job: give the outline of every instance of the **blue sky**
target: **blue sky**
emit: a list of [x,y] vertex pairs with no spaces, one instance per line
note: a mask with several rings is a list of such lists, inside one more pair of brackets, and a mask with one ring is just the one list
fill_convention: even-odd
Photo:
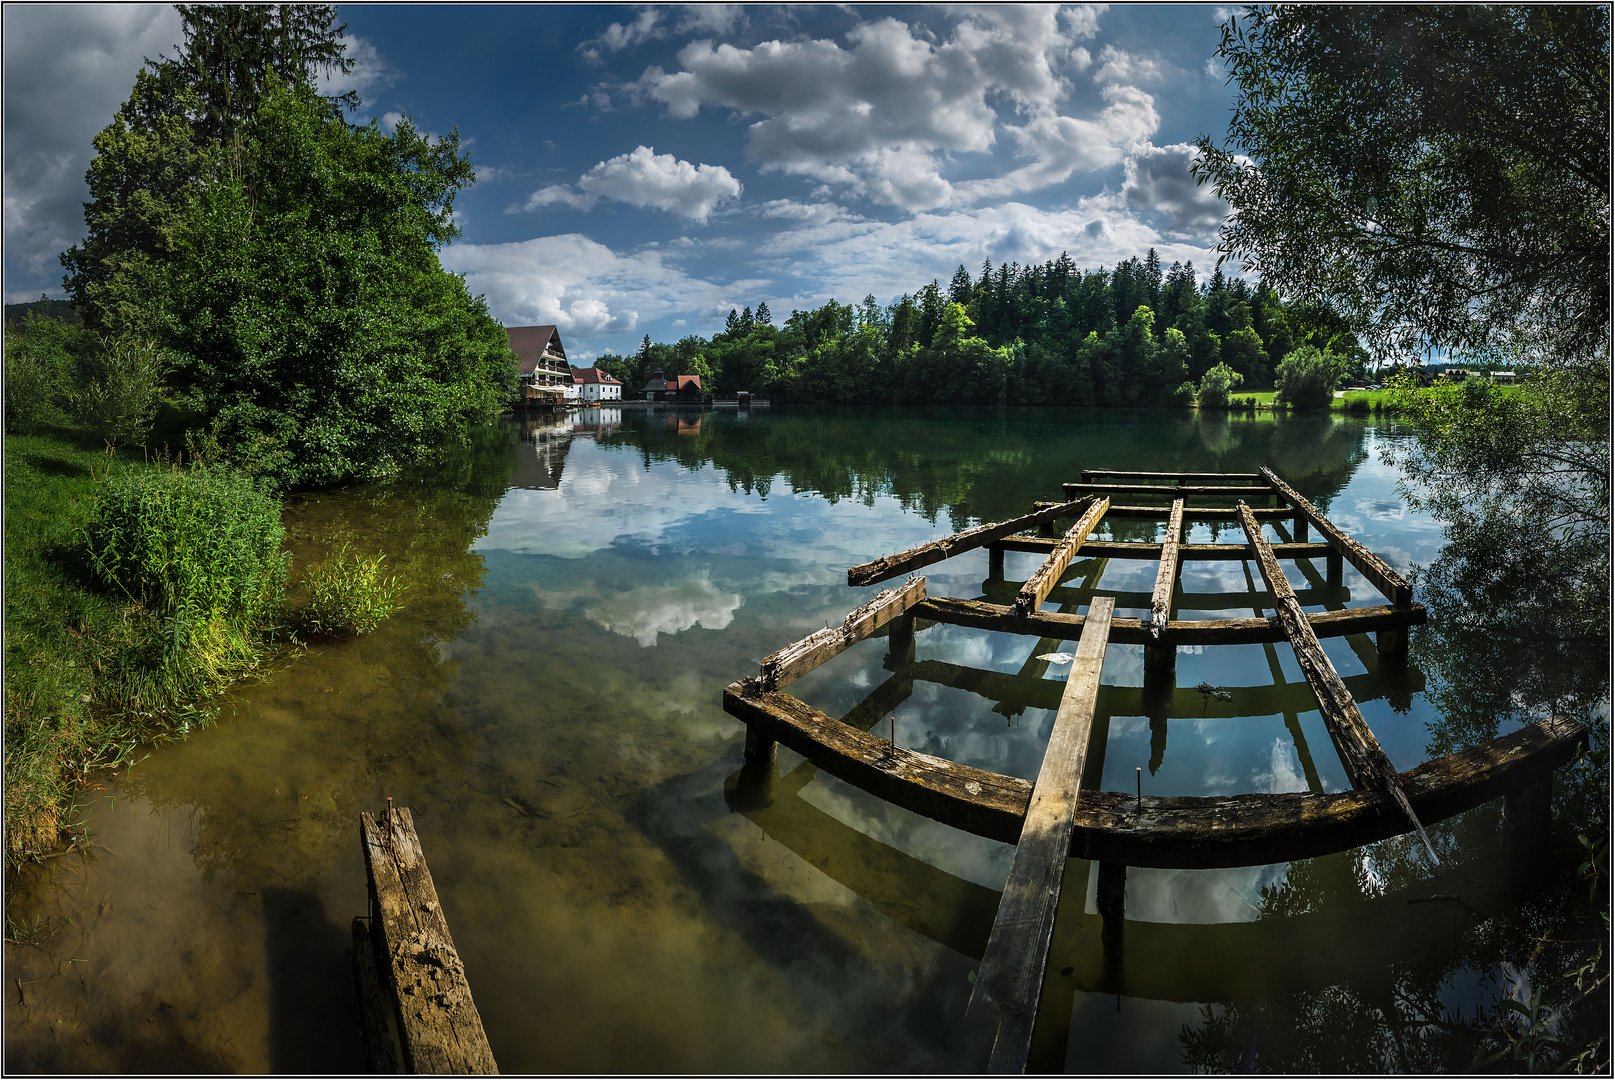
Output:
[[[1211,6],[861,7],[749,6],[342,6],[364,119],[407,116],[428,132],[457,130],[480,179],[456,204],[464,237],[441,254],[507,325],[558,322],[574,359],[718,329],[730,308],[768,303],[774,314],[872,294],[882,303],[984,260],[1039,262],[1067,251],[1082,268],[1106,267],[1154,246],[1166,262],[1188,259],[1208,271],[1223,205],[1189,178],[1190,139],[1224,131],[1233,97],[1214,55],[1226,9]],[[8,302],[62,294],[57,254],[80,237],[90,141],[127,95],[142,57],[173,50],[179,18],[165,6],[6,6],[5,289]]]

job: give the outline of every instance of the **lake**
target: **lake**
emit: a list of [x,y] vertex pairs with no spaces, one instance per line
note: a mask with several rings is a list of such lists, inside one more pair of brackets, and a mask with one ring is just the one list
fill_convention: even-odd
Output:
[[[348,974],[349,920],[367,909],[357,816],[392,799],[411,810],[495,1056],[503,1072],[948,1072],[984,1065],[959,1024],[1013,850],[893,808],[780,752],[781,781],[772,807],[734,810],[724,788],[740,765],[744,727],[721,711],[720,691],[772,651],[841,618],[877,590],[846,587],[845,568],[979,523],[1019,515],[1087,468],[1247,472],[1265,464],[1404,574],[1441,553],[1441,525],[1408,509],[1378,451],[1401,436],[1393,426],[1332,418],[1200,417],[1185,411],[589,410],[567,419],[507,423],[430,475],[395,485],[293,496],[284,515],[299,568],[323,544],[381,552],[406,586],[403,610],[367,639],[315,643],[263,681],[239,686],[218,722],[96,781],[79,812],[92,846],[14,873],[7,944],[6,1068],[16,1072],[363,1071]],[[1092,866],[1070,864],[1032,1068],[1086,1072],[1398,1069],[1463,1067],[1466,1043],[1457,1026],[1521,979],[1497,927],[1530,924],[1535,908],[1498,869],[1498,805],[1490,804],[1430,829],[1444,854],[1438,870],[1407,837],[1305,863],[1211,871],[1131,870],[1122,980],[1102,972]],[[1111,716],[1102,773],[1105,789],[1183,795],[1342,789],[1349,785],[1288,646],[1179,650],[1177,685],[1209,687],[1202,717]],[[999,702],[956,683],[918,682],[889,723],[903,746],[1034,779],[1064,670],[1036,658],[1037,641],[938,625],[917,634],[918,660],[1021,678],[1026,695]],[[1380,671],[1363,639],[1330,638],[1325,647],[1399,770],[1511,728],[1522,715],[1454,726],[1466,684],[1421,627],[1406,671]],[[866,640],[794,685],[791,693],[839,717],[886,681],[883,641]],[[1247,563],[1187,563],[1184,617],[1248,617],[1266,598]],[[1079,603],[1087,590],[1149,594],[1154,562],[1076,562],[1056,603]],[[983,596],[988,554],[979,550],[926,569],[931,595]],[[1102,679],[1119,702],[1142,681],[1142,646],[1111,645]],[[1335,606],[1384,602],[1349,565]],[[1148,541],[1157,526],[1133,519],[1099,535]],[[1040,559],[1010,552],[1004,576],[1022,581]],[[1479,880],[1462,904],[1409,902],[1459,891]],[[1209,594],[1250,594],[1243,609]]]

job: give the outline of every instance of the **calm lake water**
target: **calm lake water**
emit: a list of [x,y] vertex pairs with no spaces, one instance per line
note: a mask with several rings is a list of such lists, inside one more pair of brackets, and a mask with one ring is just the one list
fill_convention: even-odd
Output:
[[[958,1030],[1013,850],[892,808],[782,753],[774,805],[741,813],[724,796],[741,760],[743,726],[721,711],[720,691],[769,652],[839,619],[876,591],[845,586],[845,568],[979,522],[1019,515],[1089,467],[1244,472],[1268,463],[1344,528],[1404,572],[1438,556],[1440,525],[1407,509],[1378,453],[1394,429],[1343,419],[1201,419],[1182,412],[653,412],[596,408],[565,421],[509,426],[431,480],[290,499],[285,521],[299,561],[340,538],[385,556],[407,586],[404,609],[368,639],[314,645],[266,681],[241,687],[219,722],[98,781],[81,812],[94,846],[15,873],[8,936],[35,934],[37,946],[7,946],[6,1066],[13,1071],[358,1071],[365,1067],[348,978],[349,919],[367,909],[356,821],[391,796],[413,815],[495,1056],[504,1072],[975,1072],[986,1059]],[[1032,1067],[1083,1072],[1425,1068],[1452,1060],[1442,1018],[1467,1017],[1519,981],[1484,920],[1528,909],[1499,878],[1496,804],[1431,829],[1444,854],[1436,869],[1405,838],[1307,863],[1215,871],[1130,871],[1124,973],[1102,972],[1092,866],[1070,865]],[[1348,784],[1290,649],[1258,646],[1180,651],[1177,685],[1215,687],[1166,717],[1141,715],[1142,647],[1110,646],[1105,667],[1105,788],[1182,795],[1341,789]],[[1065,669],[1037,660],[1038,641],[938,625],[917,635],[917,658],[939,674],[894,710],[899,743],[993,770],[1035,778]],[[1454,731],[1447,714],[1461,681],[1427,666],[1382,672],[1366,637],[1324,642],[1398,769],[1505,729]],[[887,680],[882,640],[866,641],[802,680],[791,691],[831,715],[844,716]],[[1253,567],[1190,562],[1182,576],[1184,618],[1270,614]],[[1155,563],[1080,561],[1050,605],[1080,608],[1093,588],[1147,605]],[[1324,586],[1321,564],[1290,573],[1310,610],[1384,602],[1348,565],[1340,590]],[[981,550],[926,569],[932,595],[997,596]],[[1018,677],[1007,702],[973,692],[973,671]],[[1407,902],[1481,882],[1464,905]],[[1111,537],[1150,540],[1154,524],[1122,520]],[[1005,577],[1021,581],[1039,559],[1010,553]]]

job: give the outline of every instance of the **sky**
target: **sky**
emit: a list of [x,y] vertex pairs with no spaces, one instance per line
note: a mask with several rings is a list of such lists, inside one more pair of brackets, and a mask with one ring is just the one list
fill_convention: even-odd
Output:
[[[1104,268],[1154,247],[1166,264],[1187,259],[1208,273],[1225,206],[1191,177],[1192,141],[1203,132],[1222,140],[1234,97],[1215,52],[1229,9],[1213,6],[535,6],[340,5],[355,71],[334,89],[357,89],[364,101],[353,120],[393,126],[401,115],[435,135],[455,130],[480,179],[455,202],[461,238],[440,253],[506,326],[557,323],[573,361],[635,349],[644,334],[659,342],[719,330],[729,310],[767,303],[776,321],[829,300],[890,302],[966,265],[978,277],[984,261],[1039,263],[1067,252],[1081,269]],[[64,295],[58,255],[81,237],[93,138],[127,96],[143,58],[175,51],[180,19],[167,5],[5,5],[5,295],[8,303]]]

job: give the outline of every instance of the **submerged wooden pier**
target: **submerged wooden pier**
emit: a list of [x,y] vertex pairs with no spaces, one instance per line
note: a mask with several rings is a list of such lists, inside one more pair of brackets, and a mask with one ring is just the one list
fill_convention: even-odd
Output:
[[[1587,736],[1579,723],[1558,716],[1398,773],[1358,709],[1353,687],[1362,677],[1341,678],[1319,640],[1345,635],[1365,667],[1409,695],[1415,688],[1405,673],[1409,629],[1426,620],[1407,580],[1330,521],[1269,468],[1254,473],[1152,473],[1091,470],[1063,488],[1063,501],[1036,504],[1023,517],[979,526],[848,570],[848,585],[874,585],[969,551],[988,548],[990,573],[981,599],[930,597],[923,577],[911,576],[828,628],[763,659],[759,673],[725,688],[724,709],[748,724],[743,774],[759,788],[750,798],[770,799],[776,746],[782,743],[825,771],[901,807],[967,831],[1017,845],[966,1016],[993,1031],[992,1072],[1022,1072],[1026,1069],[1067,857],[1098,860],[1098,902],[1107,950],[1121,951],[1127,867],[1216,868],[1276,863],[1328,854],[1413,831],[1434,863],[1440,861],[1424,827],[1502,795],[1545,806],[1553,771],[1570,760]],[[1097,790],[1109,717],[1149,711],[1153,716],[1209,716],[1210,696],[1173,687],[1177,647],[1263,643],[1276,681],[1272,688],[1238,688],[1246,699],[1215,715],[1283,714],[1311,788],[1301,793],[1177,798]],[[910,750],[880,736],[877,721],[908,697],[915,677],[958,686],[999,700],[998,709],[1056,709],[1054,728],[1035,784]],[[1062,694],[1043,675],[1047,662],[1033,657],[1019,676],[914,660],[914,633],[937,622],[1039,637],[1039,653],[1065,640],[1079,643]],[[858,642],[885,630],[891,678],[841,721],[783,692],[786,685]],[[1181,620],[1173,612],[1251,606],[1251,599],[1185,598],[1177,583],[1185,561],[1230,560],[1256,565],[1273,614],[1245,618]],[[1296,717],[1318,710],[1353,789],[1324,793]],[[1157,560],[1155,586],[1149,594],[1103,594],[1095,589],[1105,559]],[[1144,645],[1144,688],[1100,685],[1105,653],[1110,643]],[[1166,535],[1152,544],[1091,538],[1106,518],[1161,520]],[[1238,525],[1244,543],[1188,544],[1188,523],[1208,520]],[[1387,603],[1344,607],[1343,564],[1351,564]],[[1044,563],[1019,587],[1002,580],[1005,551],[1042,553]],[[1273,646],[1288,643],[1307,682],[1284,685]],[[1081,560],[1102,560],[1079,590],[1060,581]],[[1309,587],[1297,593],[1280,562],[1296,562]],[[1144,610],[1143,617],[1116,616],[1117,605]],[[1074,522],[1062,535],[1051,535],[1061,519]]]

